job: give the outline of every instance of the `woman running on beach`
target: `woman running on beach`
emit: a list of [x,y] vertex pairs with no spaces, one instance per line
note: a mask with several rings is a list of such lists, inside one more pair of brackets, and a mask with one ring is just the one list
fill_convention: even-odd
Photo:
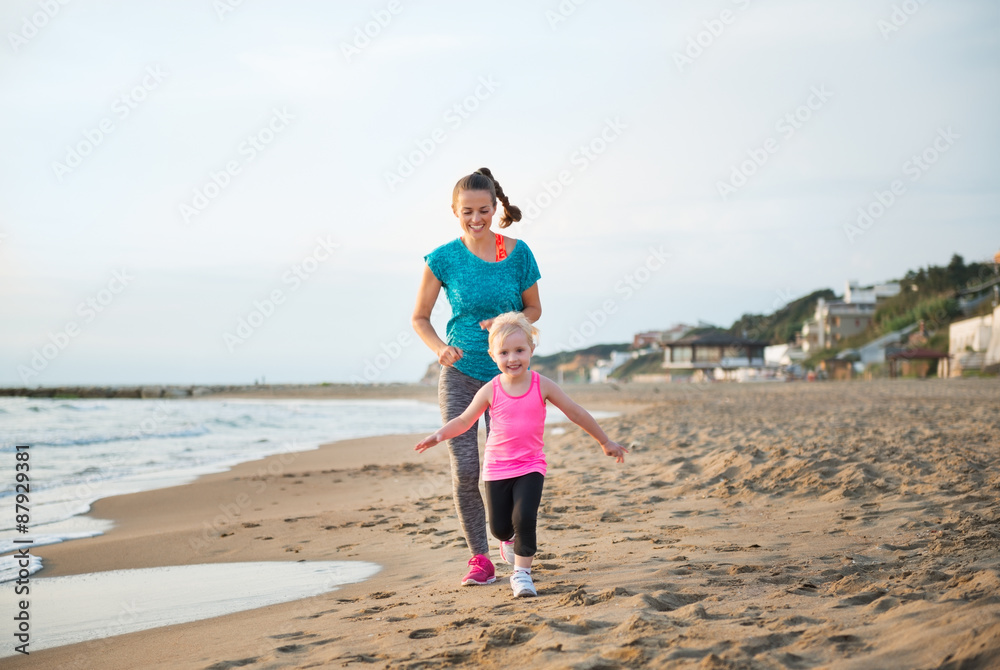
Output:
[[[439,247],[427,255],[412,321],[415,331],[436,356],[442,367],[438,384],[438,396],[443,422],[450,421],[465,411],[480,388],[496,375],[498,369],[488,354],[488,330],[494,317],[504,312],[519,311],[532,323],[542,315],[537,283],[540,274],[532,253],[525,243],[492,231],[491,226],[498,198],[504,209],[498,226],[502,229],[521,219],[521,211],[512,205],[488,168],[481,169],[457,181],[453,191],[452,209],[461,224],[462,236]],[[463,585],[489,584],[495,580],[495,568],[489,557],[485,510],[479,488],[478,428],[474,425],[449,440],[454,500],[469,550],[473,553]],[[447,342],[440,338],[430,322],[431,313],[442,287],[451,306],[452,315],[447,325]],[[485,422],[488,436],[490,429],[490,416],[487,411]]]
[[472,402],[464,412],[415,446],[416,451],[421,452],[476,425],[479,417],[489,408],[493,413],[493,428],[488,437],[484,454],[483,477],[485,481],[490,530],[500,541],[499,557],[515,566],[510,582],[515,597],[528,597],[537,595],[531,576],[531,565],[537,548],[536,537],[537,514],[546,472],[546,463],[543,452],[543,435],[547,401],[551,402],[599,443],[604,453],[622,463],[627,450],[609,438],[589,413],[569,398],[556,383],[528,368],[538,332],[522,314],[513,311],[494,318],[489,334],[489,353],[501,373],[477,392]]

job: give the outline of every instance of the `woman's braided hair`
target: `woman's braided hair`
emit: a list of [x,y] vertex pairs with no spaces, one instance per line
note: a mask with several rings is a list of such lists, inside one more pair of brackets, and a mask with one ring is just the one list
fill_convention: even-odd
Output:
[[504,210],[499,223],[500,228],[507,228],[513,223],[522,219],[521,211],[518,207],[511,205],[507,196],[488,168],[484,167],[461,179],[457,182],[453,191],[453,208],[457,203],[458,194],[462,191],[473,190],[488,191],[491,195],[492,203],[495,207],[498,198]]

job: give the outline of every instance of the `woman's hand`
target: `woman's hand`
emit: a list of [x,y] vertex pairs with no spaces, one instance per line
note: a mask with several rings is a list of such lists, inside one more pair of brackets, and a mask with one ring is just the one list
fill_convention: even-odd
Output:
[[421,453],[441,442],[442,438],[439,432],[437,432],[425,438],[414,447],[414,450]]
[[613,441],[610,440],[600,446],[607,456],[614,457],[618,463],[624,463],[624,454],[628,453],[628,450],[621,445]]
[[461,349],[453,346],[445,346],[438,350],[438,362],[442,365],[451,366],[463,357],[463,353]]

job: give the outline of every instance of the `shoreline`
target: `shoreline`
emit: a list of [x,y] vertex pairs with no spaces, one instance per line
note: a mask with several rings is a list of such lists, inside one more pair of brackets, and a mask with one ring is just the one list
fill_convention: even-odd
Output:
[[[706,393],[646,391],[646,402],[619,403],[633,410],[601,424],[634,450],[623,468],[608,467],[593,441],[575,427],[545,440],[552,460],[539,522],[540,551],[536,570],[539,599],[513,602],[500,565],[497,585],[459,588],[467,556],[452,503],[447,452],[439,447],[421,456],[411,451],[418,436],[387,436],[328,443],[316,450],[279,454],[200,477],[191,484],[101,499],[88,515],[115,520],[115,527],[103,535],[39,548],[45,567],[37,578],[117,569],[239,561],[366,560],[384,567],[374,578],[319,596],[225,616],[36,652],[18,661],[24,667],[131,667],[139,656],[147,667],[274,667],[367,662],[376,668],[412,664],[501,666],[518,663],[572,667],[598,655],[613,666],[671,662],[681,667],[726,668],[795,656],[799,667],[876,665],[891,657],[911,666],[963,659],[978,668],[1000,659],[1000,606],[987,595],[1000,585],[997,499],[975,492],[999,489],[996,406],[1000,393],[996,383],[896,382],[860,386],[734,387]],[[871,433],[906,457],[869,461]],[[915,423],[929,460],[915,476],[909,469],[926,456],[906,449],[915,434],[901,422]],[[979,460],[978,481],[961,484],[962,458]],[[842,444],[823,439],[823,427],[833,422],[847,435]],[[803,424],[793,410],[806,408],[816,417]],[[608,405],[573,395],[591,410]],[[948,423],[931,423],[936,410],[948,414]],[[848,410],[857,415],[846,423],[837,417]]]

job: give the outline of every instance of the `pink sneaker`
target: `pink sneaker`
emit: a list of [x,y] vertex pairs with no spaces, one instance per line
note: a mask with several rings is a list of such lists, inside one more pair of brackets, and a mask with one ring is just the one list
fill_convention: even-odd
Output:
[[470,570],[466,576],[462,579],[462,585],[485,585],[495,582],[495,569],[493,564],[487,555],[479,554],[472,557],[468,563]]
[[500,541],[499,546],[499,554],[502,560],[511,565],[515,564],[514,557],[515,557],[514,550],[514,544],[513,539],[509,541]]

